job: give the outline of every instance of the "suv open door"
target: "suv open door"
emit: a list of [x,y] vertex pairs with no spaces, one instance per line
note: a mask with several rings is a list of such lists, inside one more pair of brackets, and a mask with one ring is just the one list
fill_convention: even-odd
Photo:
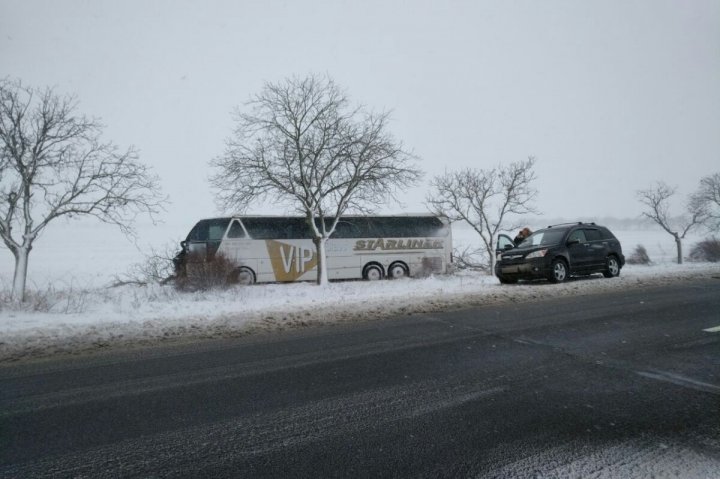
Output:
[[515,247],[513,239],[507,235],[501,233],[498,237],[496,248],[496,254],[499,254]]

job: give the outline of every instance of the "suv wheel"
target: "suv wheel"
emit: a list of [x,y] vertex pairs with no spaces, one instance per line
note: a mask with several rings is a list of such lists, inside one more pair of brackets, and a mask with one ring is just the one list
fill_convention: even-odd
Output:
[[550,274],[548,276],[548,281],[555,283],[559,283],[563,282],[567,279],[568,275],[568,267],[564,260],[560,259],[556,259],[552,262]]
[[615,256],[612,255],[607,257],[606,264],[606,268],[603,274],[606,278],[610,278],[619,276],[620,272],[620,266],[618,260]]

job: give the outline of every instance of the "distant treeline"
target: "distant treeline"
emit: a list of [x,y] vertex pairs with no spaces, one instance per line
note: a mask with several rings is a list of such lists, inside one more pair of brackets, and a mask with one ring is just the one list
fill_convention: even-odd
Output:
[[[532,231],[552,225],[575,222],[579,221],[586,222],[594,222],[610,228],[612,230],[622,230],[626,231],[641,230],[650,230],[659,229],[659,226],[650,219],[643,217],[627,218],[605,217],[558,218],[548,218],[541,216],[535,216],[531,217],[524,217],[517,220],[508,220],[505,224],[517,224],[529,227]],[[470,226],[463,222],[454,222],[452,228],[470,228]]]

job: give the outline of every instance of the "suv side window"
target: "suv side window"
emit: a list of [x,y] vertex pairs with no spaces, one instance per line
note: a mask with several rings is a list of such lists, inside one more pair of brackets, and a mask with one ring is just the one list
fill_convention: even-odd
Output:
[[586,237],[588,241],[598,241],[602,239],[600,232],[598,229],[585,229],[584,231],[585,237]]
[[587,242],[584,232],[582,229],[578,229],[574,231],[568,236],[568,242],[575,240],[581,242],[579,243],[583,243]]
[[612,240],[616,239],[614,235],[606,228],[600,226],[599,231],[601,235],[601,239],[606,240]]

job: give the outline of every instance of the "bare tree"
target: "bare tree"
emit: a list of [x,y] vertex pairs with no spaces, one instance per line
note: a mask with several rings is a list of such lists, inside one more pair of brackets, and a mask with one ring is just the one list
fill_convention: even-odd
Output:
[[248,112],[236,111],[236,128],[223,154],[210,163],[217,171],[210,181],[217,190],[221,206],[245,211],[249,206],[270,198],[305,216],[311,229],[318,257],[317,282],[322,285],[328,282],[325,248],[326,241],[333,233],[342,215],[352,212],[366,213],[389,198],[394,198],[396,188],[410,186],[418,182],[422,172],[413,165],[415,159],[388,131],[389,113],[376,114],[359,107],[350,107],[349,99],[332,80],[326,77],[311,76],[303,79],[294,77],[275,84],[266,83],[262,91],[247,102]]
[[637,192],[638,199],[647,209],[642,214],[656,223],[674,238],[677,250],[677,263],[682,265],[682,241],[691,230],[705,223],[708,219],[707,208],[697,195],[690,196],[686,204],[686,212],[678,218],[672,218],[669,213],[671,197],[676,193],[676,188],[668,186],[665,182],[657,182],[654,187]]
[[148,251],[143,251],[143,257],[141,261],[130,266],[128,270],[123,274],[114,276],[112,287],[122,286],[130,284],[144,286],[151,284],[165,284],[174,279],[175,279],[175,270],[173,260],[177,253],[177,245],[180,241],[174,241],[161,246],[160,248],[150,247]]
[[[465,221],[479,234],[488,258],[489,274],[493,274],[495,259],[495,243],[497,235],[509,215],[519,215],[537,212],[532,205],[538,192],[531,185],[536,178],[533,168],[536,160],[531,156],[527,160],[493,168],[489,170],[481,170],[468,168],[455,172],[448,172],[432,179],[430,192],[425,200],[432,211],[444,214],[455,221]],[[519,225],[511,225],[512,230]]]
[[710,231],[720,231],[720,173],[716,173],[702,178],[700,181],[700,185],[694,199],[705,206],[707,215],[707,220],[706,225]]
[[60,97],[51,89],[42,90],[23,86],[21,82],[2,79],[0,83],[0,236],[15,258],[12,299],[24,301],[29,254],[37,237],[51,221],[63,217],[92,216],[104,222],[117,225],[125,233],[132,233],[132,223],[138,214],[146,213],[152,216],[160,211],[165,200],[160,197],[157,177],[151,174],[147,167],[137,162],[137,154],[133,147],[122,153],[113,143],[101,141],[102,125],[96,120],[77,114],[77,100],[71,96]]

